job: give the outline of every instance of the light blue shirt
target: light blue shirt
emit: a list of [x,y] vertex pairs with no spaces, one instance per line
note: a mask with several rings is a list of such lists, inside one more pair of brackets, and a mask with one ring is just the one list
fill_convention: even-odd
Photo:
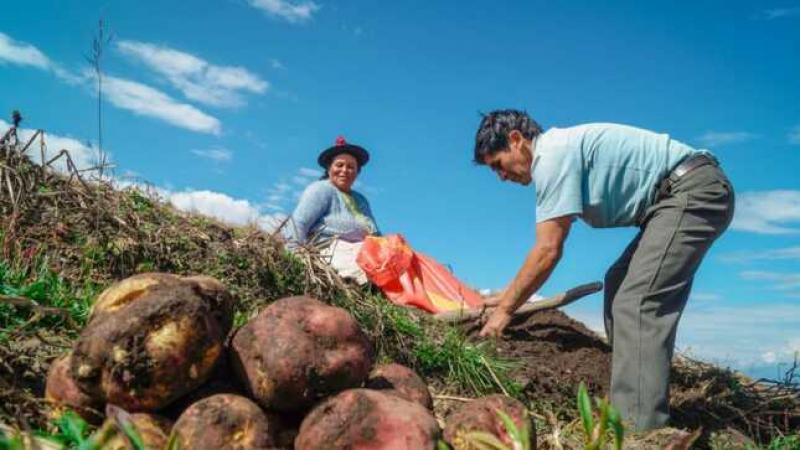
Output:
[[354,214],[347,204],[347,194],[340,191],[327,178],[310,184],[303,192],[287,226],[291,240],[300,243],[306,243],[309,239],[324,240],[337,237],[350,242],[357,242],[365,239],[366,235],[377,234],[379,231],[367,200],[363,195],[353,190],[349,194],[360,214]]
[[536,138],[533,144],[532,178],[536,191],[536,223],[568,215],[577,215],[592,227],[613,227],[637,225],[645,211],[653,202],[659,182],[686,157],[698,151],[665,135],[625,125],[597,123],[565,128],[552,128]]

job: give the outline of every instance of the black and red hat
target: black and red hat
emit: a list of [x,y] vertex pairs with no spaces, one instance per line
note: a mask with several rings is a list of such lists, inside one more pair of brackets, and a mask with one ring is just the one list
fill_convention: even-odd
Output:
[[357,161],[360,168],[366,165],[369,160],[369,153],[363,147],[348,143],[343,136],[338,136],[334,146],[328,148],[321,152],[318,158],[319,165],[326,169],[329,167],[333,159],[337,156],[344,153],[352,155]]

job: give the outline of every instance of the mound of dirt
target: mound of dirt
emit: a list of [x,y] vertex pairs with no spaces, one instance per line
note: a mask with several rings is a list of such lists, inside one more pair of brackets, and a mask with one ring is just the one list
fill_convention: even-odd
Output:
[[502,356],[511,360],[518,365],[512,372],[514,379],[522,385],[526,396],[537,401],[554,404],[573,404],[579,382],[584,382],[591,393],[598,396],[607,395],[610,379],[611,349],[598,335],[579,322],[572,319],[559,310],[547,310],[534,314],[521,323],[512,323],[503,339],[496,342],[496,350]]

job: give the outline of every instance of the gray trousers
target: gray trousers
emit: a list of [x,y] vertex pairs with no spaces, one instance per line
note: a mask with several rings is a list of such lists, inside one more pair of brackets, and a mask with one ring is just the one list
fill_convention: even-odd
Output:
[[624,420],[630,423],[639,431],[665,426],[669,418],[669,374],[678,323],[689,295],[694,275],[702,259],[714,241],[729,225],[734,211],[734,195],[730,182],[718,166],[707,165],[695,169],[682,177],[646,211],[639,233],[608,271],[605,278],[604,307],[605,328],[612,348],[611,402],[621,413]]

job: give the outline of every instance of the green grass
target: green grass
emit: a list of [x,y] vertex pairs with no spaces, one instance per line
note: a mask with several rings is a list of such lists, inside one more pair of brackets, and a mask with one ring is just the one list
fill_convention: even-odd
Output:
[[438,322],[427,316],[393,304],[378,294],[367,295],[365,304],[339,299],[340,306],[350,310],[365,330],[380,330],[373,334],[378,341],[379,353],[386,359],[410,365],[423,374],[443,374],[445,383],[476,395],[484,395],[500,391],[516,397],[521,397],[522,388],[508,376],[515,366],[511,361],[499,357],[492,349],[490,341],[471,342],[460,328]]
[[67,325],[68,319],[56,314],[45,313],[34,323],[28,323],[34,315],[37,306],[59,308],[64,310],[76,325],[83,325],[87,318],[92,302],[102,287],[89,282],[79,286],[73,286],[49,269],[45,261],[32,261],[29,265],[0,260],[0,295],[30,300],[30,306],[22,305],[13,305],[8,302],[0,301],[0,340],[8,338],[9,334],[22,327],[29,326],[56,328]]

